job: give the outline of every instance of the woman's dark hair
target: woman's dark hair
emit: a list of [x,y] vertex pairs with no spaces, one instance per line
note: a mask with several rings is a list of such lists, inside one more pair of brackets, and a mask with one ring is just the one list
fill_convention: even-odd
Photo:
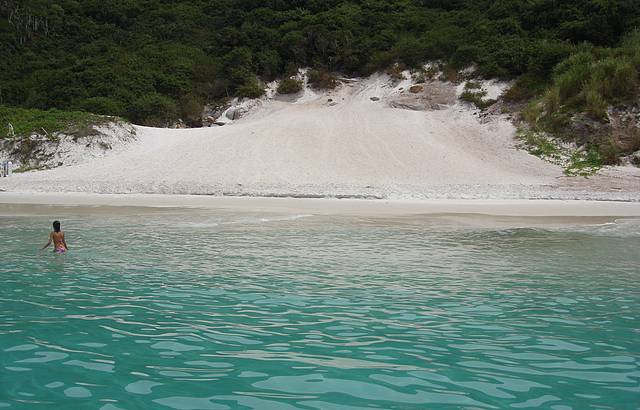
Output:
[[60,222],[58,221],[54,221],[53,224],[53,228],[55,232],[60,232]]

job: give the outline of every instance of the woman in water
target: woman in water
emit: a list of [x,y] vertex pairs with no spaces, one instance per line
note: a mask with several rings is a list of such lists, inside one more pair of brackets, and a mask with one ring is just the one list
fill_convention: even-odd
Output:
[[60,221],[53,221],[53,227],[54,231],[50,233],[49,240],[45,246],[41,249],[43,250],[49,246],[53,241],[54,247],[54,253],[64,253],[69,249],[65,241],[64,232],[61,231],[60,226]]

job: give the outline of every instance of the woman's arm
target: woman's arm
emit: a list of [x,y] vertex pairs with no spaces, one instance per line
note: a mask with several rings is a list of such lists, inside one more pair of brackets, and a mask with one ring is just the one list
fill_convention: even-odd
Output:
[[65,240],[64,233],[62,235],[62,243],[64,244],[65,248],[66,249],[68,250],[69,248]]
[[52,242],[52,234],[50,234],[49,239],[46,245],[40,249],[42,250],[46,249]]

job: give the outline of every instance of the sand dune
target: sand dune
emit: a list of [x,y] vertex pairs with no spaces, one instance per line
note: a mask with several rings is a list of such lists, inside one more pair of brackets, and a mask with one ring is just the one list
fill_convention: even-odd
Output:
[[[439,192],[441,197],[466,197],[471,186],[471,197],[527,197],[528,190],[552,185],[562,174],[561,169],[514,148],[514,127],[507,119],[496,117],[482,124],[474,111],[439,93],[413,95],[406,92],[410,82],[393,83],[387,76],[378,75],[369,79],[348,82],[333,92],[318,94],[308,89],[294,99],[267,98],[251,105],[256,107],[245,117],[226,126],[200,129],[161,129],[138,127],[138,141],[117,153],[76,165],[45,171],[27,173],[0,181],[0,187],[8,191],[65,191],[107,193],[151,193],[320,196],[433,197],[432,192]],[[439,110],[418,111],[391,107],[394,101],[412,99],[426,101],[431,98],[444,98]]]

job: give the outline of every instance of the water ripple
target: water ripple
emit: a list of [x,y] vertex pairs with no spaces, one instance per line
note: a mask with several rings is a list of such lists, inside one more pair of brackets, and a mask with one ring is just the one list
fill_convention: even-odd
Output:
[[2,253],[0,299],[0,408],[96,408],[107,410],[138,408],[201,409],[399,409],[450,408],[483,409],[520,408],[637,409],[640,390],[640,270],[640,224],[623,220],[610,224],[545,227],[473,225],[455,224],[445,218],[390,219],[248,214],[195,211],[185,214],[169,209],[158,214],[77,216],[64,221],[72,251],[63,257],[33,252],[49,222],[43,218],[0,217],[2,234],[12,238]]

